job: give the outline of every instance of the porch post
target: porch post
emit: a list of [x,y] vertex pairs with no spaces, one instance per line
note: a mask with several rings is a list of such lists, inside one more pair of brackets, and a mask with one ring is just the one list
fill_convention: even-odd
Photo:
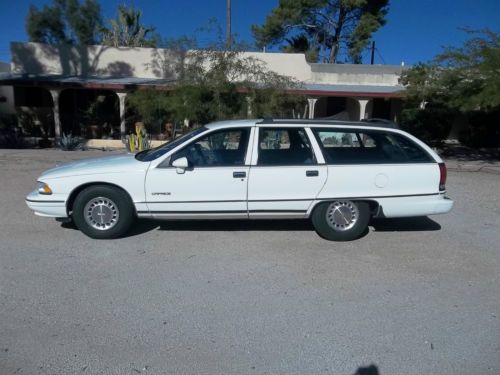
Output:
[[119,105],[120,125],[120,137],[123,141],[125,139],[126,135],[125,113],[125,102],[127,94],[127,93],[122,92],[118,92],[116,93],[119,99]]
[[247,108],[247,118],[251,118],[253,115],[253,98],[250,96],[246,96]]
[[367,113],[368,105],[370,103],[370,99],[357,99],[360,109],[359,116],[360,116],[359,120],[362,120],[371,117],[371,113]]
[[54,132],[56,145],[61,136],[61,125],[60,121],[59,104],[59,98],[61,91],[60,89],[50,89],[49,91],[51,95],[53,102],[54,127]]
[[316,98],[308,98],[309,111],[309,115],[308,117],[309,119],[313,119],[315,114],[315,106],[318,99]]

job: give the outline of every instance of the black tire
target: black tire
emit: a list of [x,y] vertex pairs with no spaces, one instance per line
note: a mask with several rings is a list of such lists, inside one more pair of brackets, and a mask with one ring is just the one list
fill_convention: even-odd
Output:
[[[335,241],[350,241],[359,238],[366,231],[370,218],[370,208],[367,202],[357,202],[346,200],[339,200],[320,203],[315,208],[311,216],[312,223],[315,229],[320,236],[328,240]],[[340,211],[345,209],[345,215]],[[338,220],[338,218],[345,220],[345,222]],[[349,215],[352,217],[344,218]]]
[[[132,202],[127,194],[121,189],[105,185],[95,185],[84,189],[77,196],[74,202],[72,216],[74,222],[80,231],[92,238],[97,239],[110,239],[122,236],[128,231],[135,218],[135,214]],[[96,215],[102,215],[97,217],[102,221],[96,221]],[[105,217],[105,224],[101,224]]]

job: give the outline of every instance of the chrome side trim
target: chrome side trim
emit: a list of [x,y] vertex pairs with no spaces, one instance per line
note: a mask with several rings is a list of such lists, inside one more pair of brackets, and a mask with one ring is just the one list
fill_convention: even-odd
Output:
[[181,213],[177,212],[175,213],[138,213],[138,217],[146,217],[163,220],[183,220],[221,219],[248,219],[248,213],[189,213],[191,212]]
[[63,200],[35,200],[27,198],[25,198],[26,203],[27,202],[40,203],[65,203],[65,201]]
[[254,213],[250,212],[250,216],[249,219],[302,219],[307,218],[307,213],[304,211],[300,212],[302,213],[296,212],[258,212]]

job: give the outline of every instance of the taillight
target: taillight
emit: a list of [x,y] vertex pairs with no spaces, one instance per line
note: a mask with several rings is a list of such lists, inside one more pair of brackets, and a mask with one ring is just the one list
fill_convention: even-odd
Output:
[[444,191],[446,190],[445,183],[446,185],[447,174],[447,170],[445,164],[446,163],[439,163],[440,174],[439,189],[440,191]]

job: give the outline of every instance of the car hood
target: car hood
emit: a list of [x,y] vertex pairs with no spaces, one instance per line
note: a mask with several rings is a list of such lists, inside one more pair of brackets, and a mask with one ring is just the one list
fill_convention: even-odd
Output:
[[138,171],[145,171],[148,167],[150,163],[136,160],[134,154],[129,153],[123,154],[97,158],[91,158],[65,164],[45,171],[39,179],[48,179],[82,175],[125,172]]

